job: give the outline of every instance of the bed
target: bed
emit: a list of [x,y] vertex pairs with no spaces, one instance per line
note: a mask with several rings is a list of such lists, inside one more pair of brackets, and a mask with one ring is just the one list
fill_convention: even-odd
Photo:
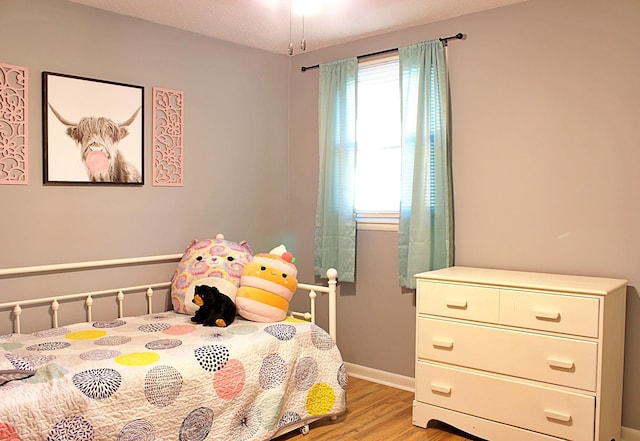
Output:
[[[291,312],[284,321],[261,323],[237,318],[230,326],[222,328],[193,324],[189,315],[176,313],[169,307],[154,311],[158,296],[171,290],[169,281],[103,289],[24,300],[11,298],[15,284],[26,283],[32,276],[125,268],[180,260],[180,254],[140,258],[0,269],[0,282],[12,282],[10,292],[0,292],[0,319],[11,322],[12,332],[0,333],[0,414],[0,440],[107,440],[130,441],[269,440],[295,429],[307,433],[310,421],[338,416],[346,410],[347,374],[336,343],[336,271],[329,270],[327,285],[298,283],[298,297],[307,292],[310,304],[307,312]],[[328,333],[316,323],[316,297],[328,297]],[[52,325],[47,329],[24,331],[31,313],[38,316],[47,315]],[[76,307],[86,320],[61,324],[60,311]],[[129,298],[146,301],[144,314],[127,315]],[[93,318],[105,314],[105,300],[114,313],[112,318]]]

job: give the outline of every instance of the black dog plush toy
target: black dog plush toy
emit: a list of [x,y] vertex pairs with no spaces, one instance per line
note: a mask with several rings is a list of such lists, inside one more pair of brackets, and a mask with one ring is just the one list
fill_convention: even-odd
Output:
[[233,301],[229,297],[222,293],[215,287],[204,285],[199,285],[195,287],[193,303],[200,307],[190,321],[207,326],[212,326],[225,327],[229,325],[234,321],[236,314],[236,307]]

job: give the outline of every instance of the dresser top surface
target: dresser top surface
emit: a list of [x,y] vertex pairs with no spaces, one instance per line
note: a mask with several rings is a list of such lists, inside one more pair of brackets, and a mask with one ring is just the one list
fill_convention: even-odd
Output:
[[619,279],[545,273],[526,272],[506,270],[454,266],[447,268],[421,273],[414,275],[419,280],[428,280],[489,285],[499,287],[536,289],[550,291],[567,291],[587,294],[604,295],[626,285],[628,281]]

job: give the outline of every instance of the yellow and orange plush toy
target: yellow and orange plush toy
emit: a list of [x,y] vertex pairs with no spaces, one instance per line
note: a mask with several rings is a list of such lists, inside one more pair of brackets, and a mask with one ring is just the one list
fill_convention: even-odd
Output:
[[252,261],[245,265],[240,280],[240,286],[236,294],[235,302],[238,314],[246,319],[258,322],[277,322],[285,319],[289,307],[289,303],[297,288],[297,269],[293,263],[295,260],[290,252],[287,252],[285,247],[281,245],[267,253],[254,254]]

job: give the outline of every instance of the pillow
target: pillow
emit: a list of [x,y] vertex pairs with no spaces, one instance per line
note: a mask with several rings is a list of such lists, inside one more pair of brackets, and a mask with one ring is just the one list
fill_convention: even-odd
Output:
[[10,381],[22,379],[34,375],[36,371],[30,363],[10,352],[2,350],[0,350],[0,386]]
[[248,244],[244,241],[237,243],[225,240],[223,234],[218,234],[215,239],[199,241],[192,241],[186,249],[172,278],[171,295],[173,307],[176,312],[186,314],[194,314],[199,307],[192,302],[196,285],[205,285],[215,287],[234,301],[239,284],[242,271],[244,267],[252,258],[252,251]]
[[240,281],[240,287],[236,295],[236,304],[237,312],[245,319],[260,322],[275,322],[285,320],[289,306],[289,302],[297,290],[297,268],[293,265],[294,260],[289,252],[281,252],[285,248],[281,246],[268,253],[256,254],[251,262],[245,265]]

